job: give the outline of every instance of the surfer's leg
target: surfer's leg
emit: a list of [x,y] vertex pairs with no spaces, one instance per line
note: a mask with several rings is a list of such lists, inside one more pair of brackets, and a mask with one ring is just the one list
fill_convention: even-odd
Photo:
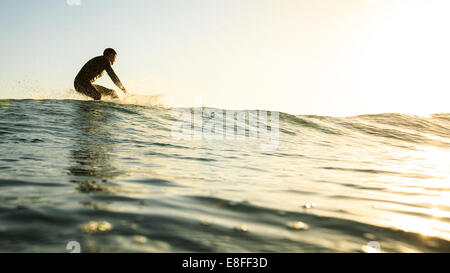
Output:
[[109,96],[113,98],[118,98],[118,97],[117,93],[113,90],[99,85],[94,85],[96,84],[92,85],[95,87],[97,91],[101,93],[101,94],[105,96]]
[[101,93],[90,83],[82,84],[75,82],[75,84],[74,86],[76,91],[77,91],[96,100],[100,100],[101,98]]

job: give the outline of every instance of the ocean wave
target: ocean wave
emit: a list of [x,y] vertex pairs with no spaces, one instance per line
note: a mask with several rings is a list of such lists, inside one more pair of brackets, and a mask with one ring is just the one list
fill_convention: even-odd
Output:
[[[361,252],[370,241],[380,242],[382,252],[445,252],[450,250],[449,204],[448,199],[450,114],[435,114],[427,117],[392,113],[346,117],[299,115],[277,112],[278,119],[262,120],[261,125],[279,129],[278,145],[274,151],[261,150],[257,138],[207,140],[202,138],[177,139],[172,136],[173,125],[179,121],[175,109],[189,114],[206,112],[203,122],[214,122],[213,112],[225,113],[226,109],[202,107],[182,108],[166,107],[143,100],[139,105],[134,102],[70,100],[10,100],[0,108],[0,168],[2,175],[0,182],[0,251],[65,252],[64,242],[77,238],[86,252],[131,252],[135,251],[170,252],[182,251],[265,252]],[[260,126],[236,119],[236,127],[250,131]],[[86,227],[98,227],[103,225],[109,228],[93,234]],[[189,136],[204,130],[187,124]],[[235,117],[219,116],[219,127]],[[253,117],[265,111],[247,111]],[[271,121],[278,121],[277,127]]]

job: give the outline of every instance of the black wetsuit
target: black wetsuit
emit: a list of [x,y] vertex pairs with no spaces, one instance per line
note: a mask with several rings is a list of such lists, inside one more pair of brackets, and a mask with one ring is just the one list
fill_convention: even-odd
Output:
[[118,97],[115,91],[111,89],[98,85],[94,85],[93,82],[104,74],[105,70],[106,71],[116,86],[123,90],[125,89],[112,68],[110,61],[106,57],[102,56],[98,56],[88,61],[82,68],[75,78],[74,84],[75,90],[96,100],[100,100],[103,95],[110,96],[114,98]]

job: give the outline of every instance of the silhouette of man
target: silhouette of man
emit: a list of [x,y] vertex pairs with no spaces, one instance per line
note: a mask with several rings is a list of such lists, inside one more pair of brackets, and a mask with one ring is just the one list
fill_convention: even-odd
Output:
[[119,98],[114,90],[99,85],[93,84],[94,81],[103,75],[105,70],[116,86],[122,90],[126,94],[127,92],[112,68],[112,66],[115,61],[117,54],[115,50],[111,48],[106,48],[103,53],[103,56],[99,56],[95,57],[87,62],[82,68],[75,78],[74,84],[75,90],[79,92],[96,100],[100,100],[102,96],[109,96],[113,98]]

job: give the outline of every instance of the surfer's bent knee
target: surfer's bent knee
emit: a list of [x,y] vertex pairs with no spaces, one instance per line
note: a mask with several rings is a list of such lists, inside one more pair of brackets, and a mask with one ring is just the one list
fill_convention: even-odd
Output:
[[101,100],[101,98],[102,96],[100,92],[96,90],[96,89],[91,83],[85,84],[81,83],[76,79],[74,83],[75,90],[80,93],[92,98],[92,99],[97,100]]

